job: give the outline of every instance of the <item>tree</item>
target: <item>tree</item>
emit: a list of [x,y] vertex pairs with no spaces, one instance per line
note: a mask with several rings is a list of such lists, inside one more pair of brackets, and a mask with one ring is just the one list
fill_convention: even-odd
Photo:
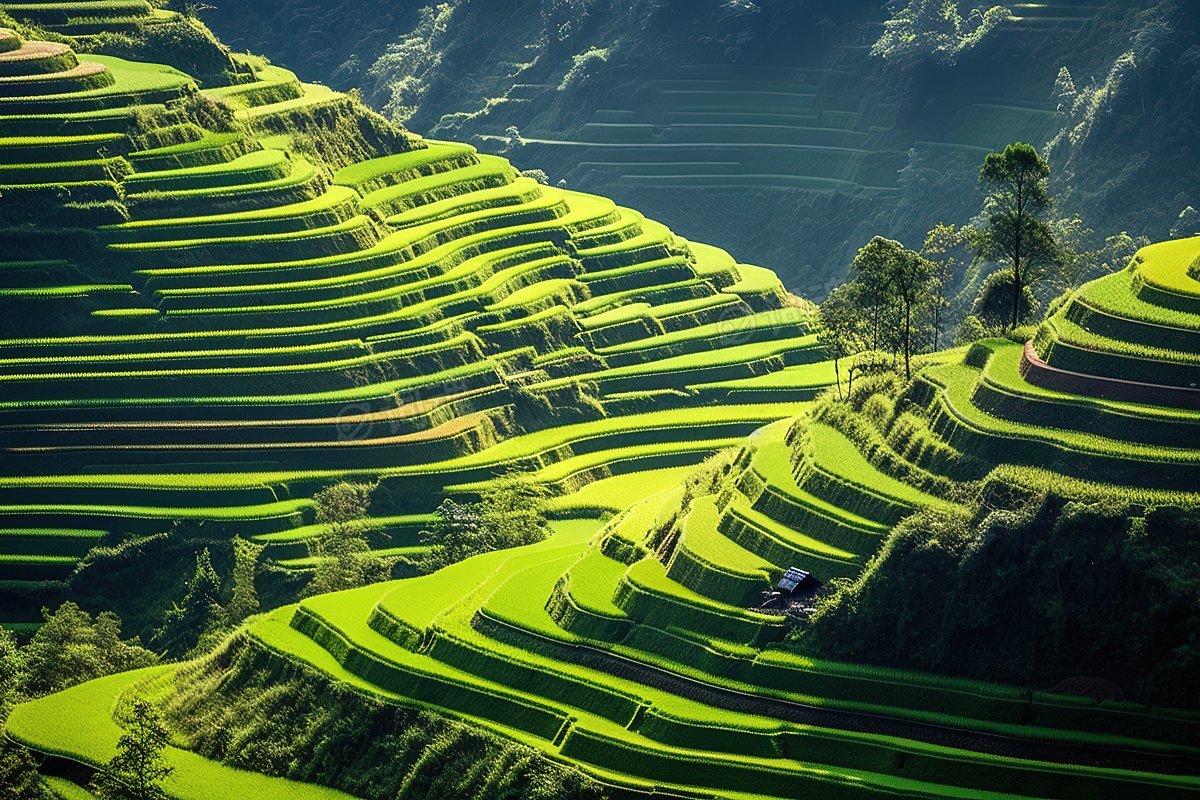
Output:
[[817,334],[819,342],[834,363],[839,399],[843,397],[840,367],[840,361],[863,350],[867,333],[866,326],[854,296],[854,287],[850,284],[844,284],[834,289],[820,306],[817,317]]
[[[35,757],[28,749],[0,739],[0,796],[5,800],[53,800],[53,796],[48,793],[44,787]],[[0,716],[0,724],[4,720]]]
[[1062,290],[1072,290],[1087,282],[1123,269],[1139,250],[1151,243],[1146,236],[1133,237],[1124,231],[1107,237],[1099,248],[1088,247],[1088,241],[1092,238],[1094,231],[1083,223],[1079,216],[1072,217],[1055,220],[1050,224],[1057,244],[1059,285]]
[[[43,787],[36,760],[31,752],[0,737],[0,796],[6,800],[50,800],[50,795]],[[0,627],[0,729],[2,729],[8,714],[14,706],[23,700],[22,691],[26,675],[26,660],[13,632]]]
[[1054,204],[1048,190],[1049,166],[1032,145],[1018,142],[1007,146],[1003,152],[987,154],[980,175],[980,181],[988,191],[985,209],[987,219],[986,228],[978,238],[979,254],[989,259],[1007,262],[1011,271],[1010,326],[1018,326],[1024,289],[1045,275],[1039,272],[1058,262],[1057,248],[1051,229],[1042,216]]
[[1090,254],[1086,244],[1095,231],[1086,226],[1080,216],[1076,215],[1051,220],[1049,224],[1058,249],[1058,254],[1056,275],[1058,288],[1065,290],[1075,289],[1085,281],[1090,269]]
[[160,646],[166,655],[181,658],[192,652],[213,635],[219,635],[227,626],[227,616],[220,600],[221,580],[213,566],[209,549],[205,548],[197,555],[195,571],[185,585],[185,595],[165,613],[163,625],[154,633],[153,641]]
[[905,248],[900,242],[877,236],[859,250],[852,264],[854,294],[870,323],[870,348],[878,350],[881,340],[886,340],[892,354],[901,353],[904,357],[906,378],[911,377],[911,358],[914,348],[914,334],[918,323],[917,310],[925,302],[933,272],[933,265],[921,255]]
[[1036,312],[1038,305],[1030,288],[1026,286],[1022,288],[1016,321],[1011,318],[1012,274],[1010,270],[999,270],[989,275],[984,281],[972,308],[971,316],[979,321],[985,330],[994,331],[1004,330],[1008,322],[1013,327],[1030,321]]
[[958,0],[912,0],[883,23],[884,31],[870,51],[873,56],[897,62],[903,67],[912,66],[926,59],[931,59],[942,66],[953,66],[960,55],[979,44],[992,30],[1011,17],[1011,12],[999,4],[987,9],[977,8],[966,18],[960,13]]
[[36,697],[60,691],[74,685],[107,675],[153,665],[159,661],[157,655],[142,647],[138,639],[122,640],[120,636],[121,620],[113,612],[103,612],[94,618],[74,603],[66,602],[54,614],[44,609],[45,622],[33,637],[24,652],[26,668],[23,690],[27,696]]
[[436,510],[434,524],[427,530],[421,531],[420,536],[423,543],[431,547],[429,562],[431,569],[437,569],[489,549],[482,517],[473,505],[460,503],[446,497]]
[[170,737],[158,710],[146,700],[139,698],[132,701],[127,729],[117,741],[117,752],[106,768],[97,774],[91,788],[103,800],[164,800],[167,796],[163,789],[163,783],[173,772],[164,755]]
[[427,564],[432,569],[437,569],[480,553],[532,544],[547,538],[548,530],[544,511],[549,492],[545,486],[536,482],[525,471],[510,469],[491,481],[481,490],[479,503],[460,503],[447,497],[436,510],[434,525],[420,533],[421,540],[432,549]]
[[313,540],[309,547],[310,554],[318,561],[313,577],[302,594],[308,596],[356,588],[383,577],[382,565],[370,556],[370,545],[365,535],[363,522],[367,514],[374,485],[343,482],[326,488],[313,496],[317,506],[316,521],[328,527],[323,534]]
[[863,311],[869,324],[869,349],[879,349],[884,316],[892,300],[890,281],[893,270],[893,261],[904,247],[896,241],[877,236],[858,251],[851,265],[852,282],[855,286],[855,297],[858,305]]
[[[1169,234],[1171,238],[1185,238],[1200,235],[1200,213],[1194,207],[1189,205],[1182,210],[1177,219]],[[1200,71],[1196,74],[1200,79]]]
[[215,6],[202,2],[187,1],[180,3],[172,3],[173,8],[186,19],[199,20],[201,15],[209,11],[215,10]]
[[1056,102],[1057,113],[1067,113],[1072,109],[1079,93],[1068,67],[1062,66],[1059,72],[1051,95]]
[[914,324],[918,309],[927,299],[934,268],[933,264],[918,253],[901,247],[895,258],[891,260],[889,278],[892,295],[896,298],[899,307],[900,325],[900,339],[904,360],[906,381],[911,379],[911,357],[913,352]]
[[482,524],[488,535],[493,549],[503,549],[531,544],[545,539],[547,535],[547,525],[545,517],[545,504],[550,494],[545,485],[532,480],[528,473],[514,468],[507,471],[489,483],[487,488],[482,492],[477,508]]
[[327,524],[334,527],[354,527],[367,515],[374,486],[368,484],[341,482],[319,491],[313,498],[316,505],[316,520],[318,524]]
[[18,646],[16,639],[12,632],[0,627],[0,720],[4,719],[9,708],[19,702],[20,689],[25,677],[26,665],[25,657]]
[[950,306],[950,292],[958,285],[967,263],[964,252],[973,245],[974,230],[950,224],[938,224],[927,235],[921,252],[933,265],[928,307],[932,332],[932,348],[935,352],[940,347],[943,328],[947,326],[946,313]]

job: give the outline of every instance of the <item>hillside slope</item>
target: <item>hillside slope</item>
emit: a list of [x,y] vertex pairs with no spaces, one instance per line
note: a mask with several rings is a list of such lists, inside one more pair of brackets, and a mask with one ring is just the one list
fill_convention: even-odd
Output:
[[[357,2],[312,7],[301,0],[226,1],[210,15],[215,29],[233,42],[288,64],[312,63],[320,78],[342,88],[361,85],[370,104],[424,131],[477,144],[582,190],[603,192],[663,220],[686,236],[712,236],[742,259],[775,265],[788,288],[816,299],[841,281],[856,249],[877,233],[918,245],[936,222],[967,223],[979,210],[980,198],[961,190],[973,181],[984,152],[1018,139],[1050,149],[1063,215],[1079,214],[1097,231],[1167,238],[1181,211],[1200,202],[1189,180],[1196,138],[1200,10],[1182,0],[1084,1],[1004,4],[1014,16],[949,65],[930,57],[907,66],[870,55],[887,13],[880,2],[761,0],[755,3],[579,0],[389,4],[387,11]],[[1072,78],[1069,96],[1056,81],[1064,67]]]
[[[161,609],[146,599],[171,590],[192,560],[179,553],[244,535],[267,546],[267,558],[286,569],[310,569],[308,547],[322,536],[310,497],[341,478],[383,483],[374,500],[373,538],[388,561],[420,555],[415,538],[449,485],[474,483],[516,465],[552,486],[573,486],[615,470],[693,462],[787,411],[781,403],[810,397],[829,380],[801,305],[766,269],[738,264],[722,250],[681,240],[663,226],[603,198],[543,186],[473,147],[404,135],[341,95],[249,58],[237,60],[254,80],[201,90],[181,71],[109,57],[75,55],[69,46],[6,35],[8,71],[0,101],[0,202],[6,246],[0,294],[6,313],[0,344],[0,434],[1,620],[24,623],[67,598],[119,604],[142,633]],[[770,372],[780,380],[761,391],[752,381]]]

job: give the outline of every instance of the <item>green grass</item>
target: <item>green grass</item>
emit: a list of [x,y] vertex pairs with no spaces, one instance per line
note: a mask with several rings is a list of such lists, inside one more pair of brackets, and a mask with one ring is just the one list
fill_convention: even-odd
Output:
[[457,159],[474,159],[475,149],[471,146],[426,140],[427,147],[354,164],[343,169],[334,176],[334,183],[358,189],[361,193],[400,183],[416,177],[426,170],[446,162],[454,163]]
[[[107,764],[114,754],[121,729],[111,716],[116,698],[141,682],[164,676],[164,668],[153,668],[100,679],[18,708],[10,715],[6,728],[9,737],[35,750],[97,767]],[[164,754],[174,771],[164,785],[173,800],[213,800],[215,787],[233,796],[262,798],[266,800],[350,800],[351,795],[310,784],[304,784],[232,768],[171,746]],[[72,719],[71,725],[61,725],[62,719]]]
[[1142,280],[1158,289],[1191,298],[1191,308],[1200,309],[1200,281],[1188,271],[1200,256],[1200,240],[1193,237],[1153,245],[1138,253],[1143,262],[1137,266],[1137,274]]

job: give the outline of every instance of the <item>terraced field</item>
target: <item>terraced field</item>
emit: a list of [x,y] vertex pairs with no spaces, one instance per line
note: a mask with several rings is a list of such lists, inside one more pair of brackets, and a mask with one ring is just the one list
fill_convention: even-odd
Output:
[[832,106],[820,87],[827,77],[822,71],[768,67],[691,67],[674,76],[651,83],[630,98],[629,107],[596,110],[588,123],[568,138],[532,129],[525,131],[522,159],[558,161],[565,154],[578,171],[604,181],[687,190],[738,187],[785,187],[827,191],[889,191],[897,188],[896,171],[905,163],[902,154],[881,152],[881,135],[894,124],[894,109]]
[[[74,210],[72,225],[93,224],[102,268],[72,258],[9,260],[0,268],[0,302],[22,311],[27,330],[0,335],[0,518],[6,622],[34,620],[49,581],[62,581],[91,547],[167,530],[178,520],[207,520],[263,542],[284,564],[304,568],[304,543],[320,535],[309,496],[344,475],[383,481],[398,500],[378,507],[382,550],[413,546],[414,528],[395,521],[432,511],[446,484],[469,484],[519,462],[555,486],[575,486],[617,470],[692,463],[782,415],[829,382],[803,310],[767,270],[741,265],[717,248],[690,244],[639,214],[601,198],[539,185],[496,157],[480,156],[469,146],[410,138],[409,150],[335,168],[296,150],[285,125],[298,114],[328,114],[346,100],[278,68],[255,64],[259,81],[198,92],[188,77],[167,67],[73,54],[69,47],[9,37],[1,60],[13,89],[0,98],[0,200],[20,225],[20,204],[47,203]],[[567,396],[581,386],[594,398],[592,411],[563,426],[519,410]],[[199,97],[230,107],[236,124],[212,131],[188,113]],[[105,224],[99,198],[122,208],[120,221]],[[767,391],[739,388],[768,375],[779,381]],[[711,401],[733,396],[738,401],[716,409]]]
[[135,30],[142,26],[177,17],[175,12],[160,9],[145,0],[32,0],[28,2],[0,2],[0,9],[16,17],[30,21],[45,30],[70,36],[77,36],[97,33]]
[[879,133],[887,123],[887,108],[862,113],[829,107],[819,93],[820,71],[763,67],[736,69],[695,67],[649,85],[627,109],[599,109],[571,141],[560,141],[531,132],[525,145],[536,159],[544,148],[572,148],[582,168],[611,180],[688,189],[737,186],[780,186],[820,190],[895,189],[900,158],[877,153]]
[[[673,556],[665,565],[656,556],[655,532],[678,505],[683,489],[674,471],[639,473],[640,492],[624,476],[601,480],[559,509],[576,518],[592,511],[589,490],[633,506],[606,524],[584,517],[555,523],[555,535],[539,545],[475,557],[433,575],[315,598],[265,616],[239,633],[237,643],[301,664],[386,702],[430,708],[502,734],[584,770],[620,796],[761,798],[803,797],[817,791],[839,797],[1093,797],[1113,790],[1132,797],[1184,797],[1200,792],[1200,780],[1174,774],[1195,758],[1196,717],[1120,704],[1100,704],[994,686],[813,661],[765,645],[782,635],[782,618],[744,610],[744,596],[763,584],[772,561],[741,546],[748,528],[804,538],[773,521],[771,506],[749,525],[726,527],[724,519],[745,519],[712,495],[692,501]],[[90,717],[72,735],[44,721],[74,708],[109,708],[122,693],[150,691],[170,678],[168,672],[103,681],[17,710],[8,735],[31,746],[93,765],[102,763],[116,734],[107,716]],[[169,754],[181,768],[168,785],[173,797],[203,798],[245,779],[215,764],[198,770],[185,749]],[[788,450],[778,439],[787,424],[765,428],[746,447],[746,474],[774,476],[770,450]],[[938,502],[886,480],[876,489],[895,502]],[[872,523],[842,510],[839,530]],[[801,501],[805,496],[784,465],[782,481]],[[814,511],[793,504],[791,513],[816,519]],[[781,563],[799,558],[791,549]]]
[[[808,305],[787,294],[772,273],[696,243],[603,198],[544,186],[466,145],[410,137],[398,152],[331,164],[296,123],[344,113],[347,99],[250,60],[258,81],[202,91],[172,68],[85,55],[0,33],[0,70],[16,89],[0,95],[1,196],[7,237],[20,244],[32,214],[51,206],[62,238],[50,256],[17,247],[0,267],[0,300],[12,314],[0,347],[0,562],[8,622],[29,622],[46,592],[69,592],[71,571],[91,547],[169,531],[184,520],[261,542],[275,565],[300,572],[315,565],[307,544],[328,532],[315,521],[313,494],[342,479],[378,482],[370,520],[382,556],[412,551],[442,497],[468,495],[513,466],[554,490],[552,536],[536,545],[479,555],[430,574],[307,599],[252,619],[223,647],[249,649],[381,702],[435,712],[497,733],[591,776],[618,797],[711,798],[1162,798],[1200,796],[1200,714],[804,658],[783,642],[808,609],[768,609],[762,595],[792,566],[825,582],[859,575],[896,523],[927,507],[949,511],[990,482],[1064,481],[1080,495],[1118,489],[1143,502],[1197,503],[1195,371],[1200,355],[1200,238],[1147,248],[1127,269],[1071,295],[1026,346],[999,339],[928,358],[913,385],[859,413],[818,393],[834,379],[807,325]],[[113,756],[122,701],[139,694],[169,704],[175,690],[221,670],[221,651],[205,660],[107,678],[16,708],[5,735],[32,750],[95,769]],[[235,770],[174,741],[167,792],[176,799],[350,797],[334,789]],[[79,797],[80,786],[55,775],[48,783],[63,798]],[[202,109],[225,108],[222,125]]]
[[[1074,478],[1082,496],[1105,478],[1148,500],[1181,502],[1195,486],[1197,413],[1162,395],[1154,405],[1114,396],[1098,375],[1063,371],[1052,351],[1037,345],[1067,319],[1136,326],[1170,316],[1180,337],[1200,332],[1200,317],[1155,304],[1166,285],[1180,305],[1200,300],[1187,269],[1200,255],[1200,239],[1149,247],[1126,271],[1086,286],[1057,312],[1030,347],[995,340],[974,346],[963,358],[933,358],[909,393],[905,412],[875,426],[824,402],[812,412],[769,424],[701,468],[661,468],[604,478],[555,501],[554,537],[534,546],[478,556],[431,575],[315,598],[276,611],[243,628],[232,644],[300,664],[385,702],[428,708],[503,734],[584,771],[621,797],[793,798],[819,793],[840,797],[1090,798],[1116,792],[1128,797],[1171,798],[1199,795],[1197,714],[815,660],[779,647],[788,618],[756,609],[760,593],[789,566],[801,566],[823,579],[856,575],[895,522],[924,507],[954,508],[950,486],[1013,476],[1027,465],[1019,480],[1031,484],[1048,469]],[[39,722],[52,703],[107,706],[123,693],[146,691],[170,678],[135,676],[88,686],[104,700],[71,693],[17,710],[8,735],[41,750],[99,765],[115,734],[103,717],[85,742]],[[498,458],[511,461],[578,435],[570,426],[506,442],[446,464],[458,475]],[[174,796],[201,798],[242,778],[181,770],[170,785]],[[1115,295],[1122,310],[1104,318],[1094,310]],[[1063,386],[1046,387],[1036,371],[1067,376]],[[627,419],[644,427],[670,413]],[[182,766],[193,756],[182,750],[171,752]],[[710,419],[695,408],[693,425]],[[626,422],[608,421],[612,435]]]
[[[932,139],[928,130],[916,136],[898,125],[896,108],[860,97],[837,69],[735,65],[687,67],[632,94],[626,107],[597,109],[586,124],[568,136],[531,128],[523,130],[522,161],[571,164],[571,174],[599,183],[683,190],[703,190],[762,187],[886,195],[899,189],[899,171],[908,164],[907,150],[914,146],[935,151],[988,151],[1011,140],[1046,142],[1057,130],[1054,108],[1048,103],[1019,102],[1009,98],[975,97],[947,117]],[[1074,6],[1079,23],[1099,9]],[[1027,24],[1046,19],[1031,7]],[[506,137],[498,130],[483,140],[501,141]]]

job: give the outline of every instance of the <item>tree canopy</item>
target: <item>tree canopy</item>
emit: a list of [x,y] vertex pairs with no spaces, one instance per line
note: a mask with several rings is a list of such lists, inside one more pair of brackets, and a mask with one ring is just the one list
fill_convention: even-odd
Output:
[[975,47],[995,28],[1012,16],[1004,6],[996,5],[985,9],[977,8],[964,18],[958,0],[911,0],[883,23],[884,31],[871,48],[871,55],[907,66],[930,60],[943,66],[953,66],[961,55]]
[[979,177],[987,193],[984,210],[986,225],[977,240],[979,253],[986,258],[1004,263],[1011,270],[1010,325],[1015,328],[1020,322],[1023,289],[1048,276],[1060,261],[1060,254],[1052,228],[1044,216],[1053,204],[1049,191],[1050,166],[1032,145],[1017,142],[1007,146],[1004,151],[986,155]]
[[132,701],[125,728],[117,743],[117,752],[105,769],[98,772],[91,787],[100,800],[164,800],[168,797],[163,788],[163,783],[174,771],[163,755],[171,737],[158,710],[145,699],[137,698]]
[[156,654],[142,647],[138,639],[122,640],[121,635],[121,621],[113,612],[102,612],[94,618],[74,603],[66,602],[55,612],[44,611],[45,621],[24,650],[25,674],[22,688],[25,694],[34,697],[56,692],[101,676],[149,666],[159,662]]
[[342,482],[323,489],[314,496],[317,506],[316,521],[328,528],[318,537],[314,538],[310,545],[310,554],[317,561],[313,577],[302,596],[309,596],[359,587],[384,578],[384,565],[376,559],[369,558],[370,544],[365,534],[363,522],[367,515],[374,486],[366,484]]

